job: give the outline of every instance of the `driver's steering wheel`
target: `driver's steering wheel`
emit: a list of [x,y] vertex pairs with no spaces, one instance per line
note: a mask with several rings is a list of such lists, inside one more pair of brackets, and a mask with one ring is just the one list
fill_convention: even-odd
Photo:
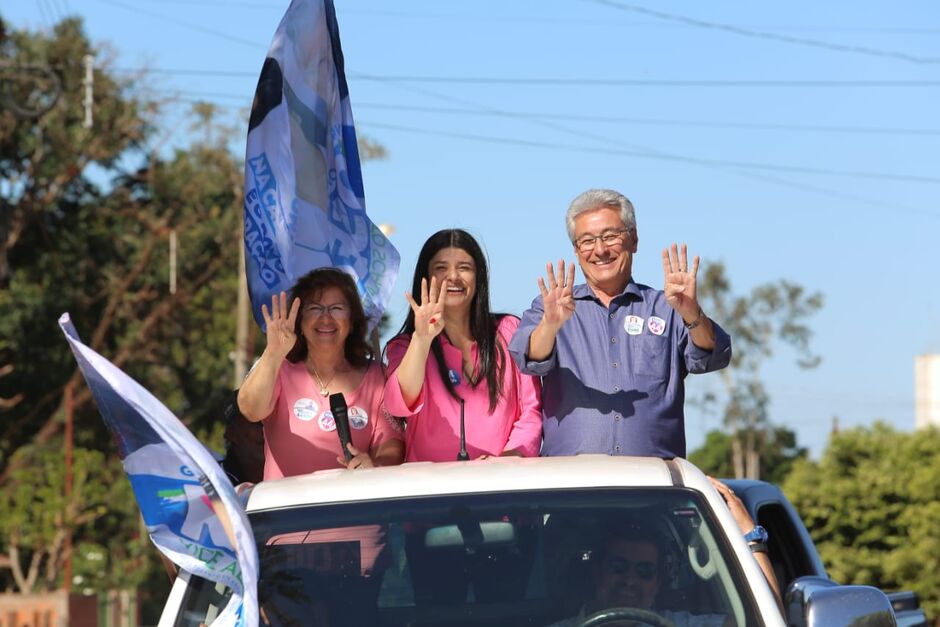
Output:
[[616,621],[628,620],[652,627],[675,627],[674,623],[660,616],[654,612],[636,608],[622,607],[608,608],[594,613],[586,617],[579,625],[579,627],[595,627]]

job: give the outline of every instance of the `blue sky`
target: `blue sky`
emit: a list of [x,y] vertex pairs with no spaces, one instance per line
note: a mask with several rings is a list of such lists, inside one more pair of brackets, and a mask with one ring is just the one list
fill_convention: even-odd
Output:
[[[706,261],[724,261],[737,293],[784,278],[825,294],[825,308],[812,319],[813,347],[824,358],[818,369],[801,371],[789,350],[780,350],[764,370],[772,397],[771,420],[795,428],[800,442],[818,453],[825,444],[833,415],[844,428],[883,419],[906,431],[914,427],[913,360],[916,354],[940,351],[940,297],[935,274],[940,211],[940,5],[927,0],[891,4],[873,0],[775,3],[669,1],[637,4],[615,0],[479,0],[475,2],[335,0],[358,131],[387,146],[389,158],[364,165],[367,206],[374,221],[393,224],[403,266],[396,295],[409,284],[418,249],[429,234],[443,227],[463,226],[480,238],[490,257],[494,308],[519,314],[537,293],[536,280],[546,261],[573,257],[562,223],[568,201],[587,187],[612,187],[628,195],[636,205],[640,246],[633,270],[638,282],[662,284],[659,250],[673,241],[683,241]],[[154,71],[149,89],[179,102],[163,118],[165,132],[180,138],[181,107],[198,98],[218,103],[242,125],[238,111],[248,107],[265,52],[286,4],[272,0],[5,0],[0,13],[16,27],[45,28],[61,15],[79,14],[112,67],[130,71],[147,66]],[[721,418],[690,409],[686,420],[692,449]],[[719,383],[706,375],[689,381],[692,395]],[[389,311],[400,321],[406,302],[397,295]]]

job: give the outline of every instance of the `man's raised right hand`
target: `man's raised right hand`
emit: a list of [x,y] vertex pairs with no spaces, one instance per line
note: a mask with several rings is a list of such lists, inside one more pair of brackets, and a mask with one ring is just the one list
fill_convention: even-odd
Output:
[[538,278],[538,284],[542,297],[544,309],[542,323],[552,329],[556,331],[572,316],[575,310],[575,302],[572,295],[575,275],[575,268],[573,263],[568,265],[567,272],[564,260],[559,260],[557,276],[552,262],[546,264],[547,282],[541,277]]

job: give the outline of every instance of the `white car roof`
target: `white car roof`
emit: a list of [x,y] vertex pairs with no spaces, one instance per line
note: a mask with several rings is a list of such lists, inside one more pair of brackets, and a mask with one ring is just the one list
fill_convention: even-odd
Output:
[[464,462],[408,463],[393,467],[354,470],[336,469],[259,483],[252,490],[247,507],[248,513],[299,506],[453,494],[488,493],[550,489],[617,487],[665,487],[684,485],[708,492],[710,488],[703,474],[689,462],[679,459],[668,462],[658,458],[618,457],[603,455],[581,455],[570,457],[532,458],[504,457]]

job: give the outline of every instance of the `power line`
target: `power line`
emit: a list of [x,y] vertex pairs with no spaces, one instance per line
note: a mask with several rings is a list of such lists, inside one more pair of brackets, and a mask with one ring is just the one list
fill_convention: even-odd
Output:
[[[742,176],[784,187],[810,192],[842,200],[849,200],[856,204],[888,209],[935,218],[940,216],[936,213],[895,203],[891,203],[873,199],[869,197],[850,194],[814,185],[778,178],[764,173],[752,172],[746,172],[739,169],[732,169],[731,171]],[[170,100],[177,102],[194,103],[206,102],[204,99],[180,96],[176,96]],[[246,106],[226,103],[213,103],[218,107],[233,110],[245,110]],[[505,144],[505,138],[488,138],[477,135],[476,140]],[[555,144],[537,144],[537,146],[569,150],[573,147]],[[396,127],[376,123],[371,126],[390,128],[394,130],[411,130],[404,127]],[[417,132],[434,135],[446,135],[446,133],[436,133],[427,131],[423,129],[413,129]],[[642,158],[650,155],[644,153],[628,155]],[[218,94],[226,97],[242,99],[241,97],[229,94]],[[192,95],[199,95],[199,92],[186,92]],[[533,145],[533,142],[525,142],[525,145]],[[598,152],[582,148],[586,152]],[[518,144],[523,142],[513,141],[509,143]]]
[[383,104],[357,102],[356,109],[366,108],[452,115],[467,115],[509,117],[526,117],[604,123],[732,129],[856,134],[901,135],[923,136],[928,135],[940,135],[940,129],[929,129],[810,125],[802,125],[770,123],[717,122],[713,121],[626,117],[620,116],[594,116],[571,114],[558,114],[539,112],[511,112],[507,111],[491,112],[468,109]]
[[128,5],[117,0],[98,0],[99,2],[158,19],[199,32],[213,36],[232,42],[252,47],[254,49],[265,49],[265,45],[235,36],[229,34],[224,32],[208,28],[169,16]]
[[689,163],[711,167],[715,166],[759,170],[868,179],[887,180],[899,182],[913,182],[929,184],[940,184],[940,178],[925,176],[815,168],[800,166],[754,162],[744,162],[728,160],[715,160],[669,154],[643,153],[635,151],[589,147],[581,145],[570,145],[529,140],[477,135],[444,131],[437,131],[414,127],[377,123],[370,123],[373,127],[420,134],[511,145],[556,149],[578,152],[613,154],[641,158]]
[[[546,24],[557,24],[567,26],[577,24],[609,26],[613,23],[619,26],[633,26],[642,28],[682,26],[661,21],[651,22],[614,22],[610,20],[569,17],[554,17],[531,15],[473,14],[438,13],[359,9],[341,7],[342,15],[351,15],[416,19],[426,19],[472,21],[505,23]],[[851,32],[874,33],[915,34],[931,35],[940,33],[940,28],[908,27],[903,26],[891,27],[880,27],[806,26],[752,25],[743,28],[777,31],[810,32]],[[136,2],[146,4],[180,4],[188,6],[208,6],[215,7],[284,10],[282,3],[270,3],[218,0],[136,0]]]
[[529,85],[544,86],[620,86],[643,87],[676,87],[781,88],[804,87],[820,88],[847,87],[857,88],[882,87],[940,87],[940,80],[802,80],[728,80],[672,79],[568,78],[494,77],[454,77],[450,76],[380,75],[357,73],[349,74],[360,80],[411,83]]
[[229,8],[243,8],[273,10],[278,10],[283,11],[286,7],[284,3],[266,3],[220,0],[156,0],[149,2],[145,4],[158,4],[162,5],[169,4],[180,4],[188,6],[209,6]]
[[[368,108],[454,115],[471,115],[505,117],[521,117],[607,123],[712,128],[855,134],[926,136],[940,135],[940,129],[922,128],[872,127],[788,124],[763,122],[759,123],[731,122],[614,116],[594,116],[571,114],[557,114],[542,112],[519,112],[495,110],[482,110],[478,108],[456,108],[428,107],[358,102],[357,108]],[[218,70],[202,70],[155,68],[119,68],[111,69],[116,72],[127,73],[143,72],[157,74],[229,77],[256,77],[259,72]],[[225,98],[244,98],[239,95],[204,92],[190,92]]]
[[681,15],[667,13],[650,9],[637,5],[629,4],[612,0],[585,0],[593,3],[649,16],[702,28],[727,32],[743,36],[842,52],[897,59],[920,64],[933,64],[940,63],[940,58],[912,55],[907,53],[861,46],[846,45],[806,38],[796,37],[763,31],[759,31],[726,24],[706,21]]
[[[763,88],[815,87],[822,88],[877,88],[940,87],[940,80],[903,80],[887,79],[853,80],[827,79],[761,80],[643,79],[606,78],[572,78],[550,77],[544,78],[522,77],[469,77],[402,75],[384,75],[356,72],[348,72],[349,77],[365,81],[400,83],[481,84],[553,86],[602,86],[744,88],[754,87]],[[231,70],[172,68],[114,68],[120,72],[136,72],[142,69],[154,73],[177,75],[232,77],[256,77],[258,72]],[[114,3],[118,0],[99,0],[101,2]],[[247,43],[244,39],[239,43]]]

